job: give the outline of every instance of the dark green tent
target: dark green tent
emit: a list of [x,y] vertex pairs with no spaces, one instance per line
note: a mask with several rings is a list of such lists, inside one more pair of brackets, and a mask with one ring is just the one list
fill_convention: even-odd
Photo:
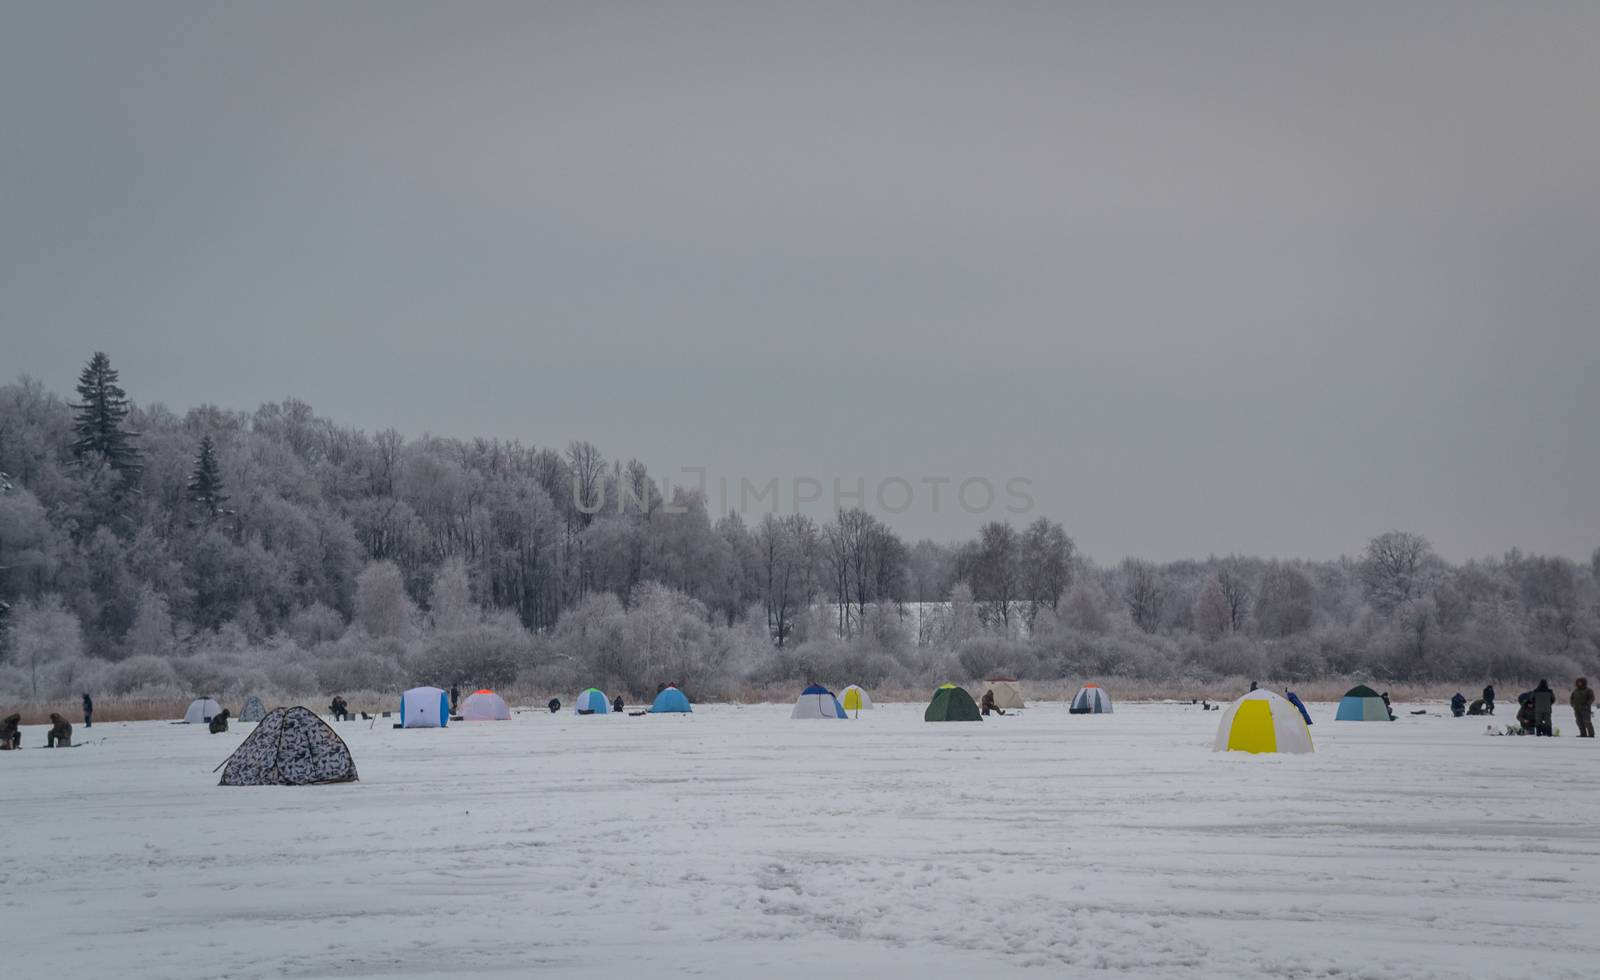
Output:
[[978,706],[966,690],[952,684],[946,684],[937,689],[925,713],[925,722],[943,721],[982,721]]
[[1348,698],[1380,698],[1379,693],[1365,685],[1358,685],[1347,692],[1344,696]]

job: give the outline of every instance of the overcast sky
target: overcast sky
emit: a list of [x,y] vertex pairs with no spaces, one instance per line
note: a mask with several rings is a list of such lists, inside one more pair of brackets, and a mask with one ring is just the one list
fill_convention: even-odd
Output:
[[[1587,557],[1600,533],[1600,4],[1438,3],[639,4],[0,3],[0,374],[33,374],[65,394],[90,350],[107,350],[137,401],[247,408],[292,394],[344,424],[562,445],[578,437],[667,473],[703,465],[714,477],[856,479],[1031,479],[1034,500],[1100,561],[1229,553],[1331,558],[1394,526],[1423,532],[1452,559],[1521,548]],[[890,522],[909,536],[965,536],[983,519],[950,504],[933,514],[928,493]]]

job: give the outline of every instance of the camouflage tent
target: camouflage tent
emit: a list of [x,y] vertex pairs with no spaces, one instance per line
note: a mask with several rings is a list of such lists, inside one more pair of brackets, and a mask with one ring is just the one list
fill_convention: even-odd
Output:
[[358,776],[348,747],[333,729],[308,708],[277,708],[268,713],[224,765],[220,785],[236,786],[269,785],[304,785],[356,781]]

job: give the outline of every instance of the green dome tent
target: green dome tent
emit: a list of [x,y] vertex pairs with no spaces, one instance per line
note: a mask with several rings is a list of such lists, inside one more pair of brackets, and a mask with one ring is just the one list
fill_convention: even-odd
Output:
[[982,721],[978,706],[966,690],[953,684],[945,684],[936,690],[925,712],[925,722],[943,721]]

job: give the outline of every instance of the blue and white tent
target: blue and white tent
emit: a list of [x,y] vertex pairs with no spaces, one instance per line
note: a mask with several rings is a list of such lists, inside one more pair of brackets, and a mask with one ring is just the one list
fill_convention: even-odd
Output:
[[449,719],[449,705],[447,692],[435,687],[418,687],[403,692],[401,696],[400,713],[400,727],[405,728],[431,728],[446,727]]
[[826,688],[819,685],[811,685],[803,691],[797,701],[791,715],[791,719],[847,719],[848,716],[836,696]]
[[650,713],[692,713],[692,708],[688,699],[682,692],[675,687],[669,686],[657,695],[650,709]]
[[610,712],[610,704],[604,692],[592,687],[585,690],[578,696],[574,710],[577,715],[606,714]]

